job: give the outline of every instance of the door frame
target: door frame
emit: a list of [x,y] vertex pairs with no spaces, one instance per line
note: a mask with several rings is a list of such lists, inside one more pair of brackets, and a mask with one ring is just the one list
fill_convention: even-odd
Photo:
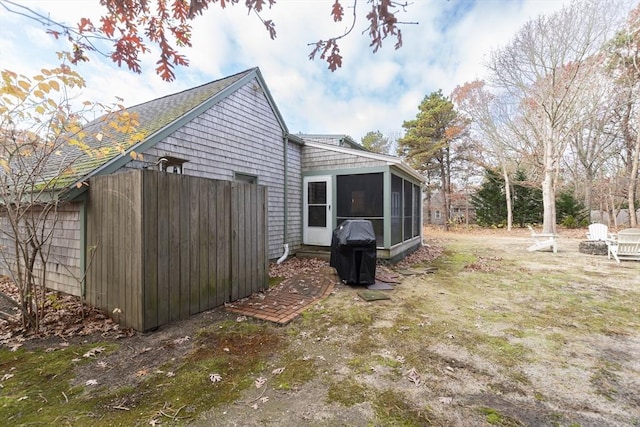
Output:
[[[330,246],[331,242],[333,226],[333,213],[332,209],[333,203],[333,177],[330,175],[319,175],[315,176],[303,176],[303,244],[321,246]],[[326,227],[312,227],[308,226],[309,216],[308,189],[311,182],[326,182]]]

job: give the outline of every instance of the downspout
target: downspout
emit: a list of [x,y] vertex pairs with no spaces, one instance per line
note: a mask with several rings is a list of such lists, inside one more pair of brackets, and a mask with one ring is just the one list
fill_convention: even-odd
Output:
[[289,252],[289,246],[286,242],[284,245],[284,253],[276,262],[276,264],[280,264],[286,260],[288,256]]
[[81,290],[81,297],[83,301],[86,299],[86,285],[87,263],[87,197],[85,196],[81,198],[80,213],[80,258]]
[[289,246],[287,242],[288,236],[288,141],[289,143],[288,135],[285,135],[284,140],[284,234],[283,238],[284,244],[284,253],[275,263],[280,264],[286,260],[288,256],[289,252]]

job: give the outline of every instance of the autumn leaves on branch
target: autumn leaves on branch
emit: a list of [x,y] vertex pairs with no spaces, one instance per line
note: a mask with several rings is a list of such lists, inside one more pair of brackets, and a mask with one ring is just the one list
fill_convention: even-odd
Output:
[[[55,21],[13,0],[0,0],[1,4],[7,11],[28,17],[48,27],[47,32],[57,39],[66,39],[71,45],[70,51],[63,54],[73,64],[90,60],[88,55],[95,53],[110,57],[113,62],[134,72],[142,73],[140,56],[151,51],[148,45],[156,45],[160,51],[155,72],[165,81],[175,80],[175,66],[189,66],[188,58],[177,49],[191,46],[192,21],[203,15],[210,5],[217,4],[224,10],[227,6],[239,4],[240,0],[99,0],[100,5],[104,7],[105,11],[97,23],[88,18],[82,18],[75,27]],[[411,23],[399,21],[396,16],[397,12],[406,10],[408,3],[391,0],[366,0],[368,10],[366,14],[368,25],[364,31],[370,39],[370,46],[375,54],[388,36],[395,38],[395,49],[402,47],[402,32],[398,26]],[[327,62],[329,70],[334,71],[342,66],[343,57],[340,51],[339,41],[349,35],[355,27],[358,16],[358,0],[334,0],[329,12],[335,22],[341,22],[345,16],[344,3],[349,2],[348,8],[352,8],[351,25],[338,35],[308,44],[313,47],[308,57],[311,61],[317,57]],[[276,5],[276,0],[245,0],[245,5],[249,13],[255,14],[265,27],[271,39],[275,39],[277,35],[275,24],[272,20],[263,19],[262,14],[266,8],[270,9]],[[112,44],[110,51],[105,53],[100,46],[105,41]]]

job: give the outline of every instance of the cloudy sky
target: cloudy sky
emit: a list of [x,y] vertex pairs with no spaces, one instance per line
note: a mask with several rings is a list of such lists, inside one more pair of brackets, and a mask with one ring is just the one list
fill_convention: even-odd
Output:
[[[367,36],[361,35],[366,26],[365,0],[359,0],[358,20],[352,35],[342,42],[343,67],[332,73],[322,60],[308,61],[309,43],[339,34],[348,26],[346,22],[334,24],[330,15],[331,0],[278,0],[276,6],[263,14],[263,18],[274,20],[278,34],[276,40],[271,40],[260,21],[254,15],[248,15],[243,2],[223,10],[216,4],[194,22],[193,48],[182,50],[189,57],[190,67],[178,70],[176,82],[165,83],[154,73],[156,54],[145,55],[142,75],[132,73],[96,56],[78,69],[88,82],[81,98],[110,103],[120,96],[126,105],[132,105],[224,77],[256,66],[260,68],[290,132],[348,134],[357,141],[369,131],[378,131],[391,136],[401,135],[403,121],[413,119],[424,96],[440,88],[447,95],[459,84],[485,76],[483,63],[491,51],[507,43],[524,23],[541,14],[552,13],[568,1],[561,0],[413,0],[405,13],[398,12],[399,20],[419,23],[402,26],[404,45],[400,50],[393,50],[393,40],[389,40],[379,52],[371,53]],[[42,68],[55,66],[58,62],[55,52],[69,47],[47,35],[43,26],[5,10],[0,3],[0,68],[32,76]],[[97,0],[16,1],[60,21],[75,25],[83,15],[97,21],[101,10]],[[345,9],[345,15],[352,15],[352,9]],[[343,0],[345,6],[352,2]]]

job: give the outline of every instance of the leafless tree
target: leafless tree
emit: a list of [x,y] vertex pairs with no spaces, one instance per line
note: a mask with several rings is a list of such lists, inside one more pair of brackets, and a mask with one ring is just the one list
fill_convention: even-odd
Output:
[[511,175],[516,168],[518,156],[512,155],[519,150],[516,146],[518,140],[512,131],[510,105],[508,101],[500,98],[494,93],[487,89],[484,81],[473,81],[458,87],[454,90],[452,97],[461,112],[467,115],[470,119],[472,132],[476,134],[477,143],[475,150],[477,154],[476,160],[484,169],[498,166],[505,182],[505,200],[507,211],[507,230],[511,230],[513,223],[513,215],[511,191]]
[[[58,233],[59,209],[64,204],[66,195],[75,188],[85,161],[89,163],[118,150],[110,140],[107,133],[133,129],[137,117],[117,112],[103,115],[91,128],[85,127],[84,113],[102,107],[96,104],[86,103],[74,109],[70,89],[84,86],[84,80],[67,66],[61,66],[31,78],[4,70],[0,84],[0,93],[4,94],[0,101],[0,272],[8,275],[18,291],[18,302],[0,291],[0,299],[17,309],[21,315],[22,327],[37,333],[44,313],[49,261],[52,254],[52,244]],[[91,138],[99,142],[104,140],[104,145],[88,146],[87,141]],[[12,312],[0,312],[0,317],[11,318]]]
[[638,224],[636,200],[640,194],[639,188],[640,152],[640,4],[630,12],[626,23],[607,46],[609,57],[606,65],[613,82],[617,102],[613,110],[617,116],[617,129],[623,143],[621,152],[626,166],[627,190],[627,199],[629,210],[630,226],[635,228]]
[[581,129],[584,121],[593,114],[580,104],[582,89],[587,85],[593,68],[598,66],[598,62],[591,60],[603,47],[621,21],[615,14],[624,9],[614,0],[588,0],[569,4],[551,16],[540,16],[526,23],[507,46],[492,53],[488,66],[492,76],[492,83],[521,101],[521,118],[528,137],[527,143],[538,144],[542,150],[542,169],[541,184],[543,196],[543,233],[556,233],[556,214],[555,197],[559,182],[563,155],[573,135]]

